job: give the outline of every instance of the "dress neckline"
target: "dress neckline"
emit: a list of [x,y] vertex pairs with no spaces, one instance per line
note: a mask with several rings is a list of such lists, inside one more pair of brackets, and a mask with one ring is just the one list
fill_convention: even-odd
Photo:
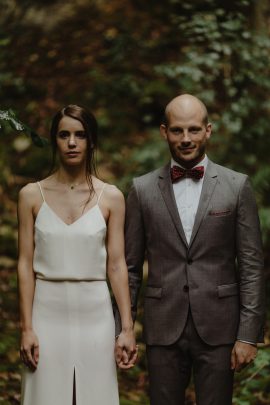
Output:
[[60,223],[67,227],[71,227],[76,224],[97,208],[100,215],[101,216],[105,226],[106,226],[106,221],[104,217],[98,204],[96,204],[89,209],[85,212],[79,217],[74,221],[72,223],[68,224],[48,205],[46,201],[43,201],[39,210],[36,217],[35,222],[36,222],[43,207],[43,206],[47,207],[52,214],[57,218]]

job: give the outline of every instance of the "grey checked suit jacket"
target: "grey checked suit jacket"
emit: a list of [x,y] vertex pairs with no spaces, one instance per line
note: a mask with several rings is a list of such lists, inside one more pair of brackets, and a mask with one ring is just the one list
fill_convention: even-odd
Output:
[[250,184],[247,176],[217,165],[209,160],[205,175],[198,209],[189,246],[187,243],[177,208],[170,178],[170,163],[162,168],[135,179],[127,201],[126,226],[126,259],[128,267],[133,316],[136,317],[137,301],[142,279],[142,268],[146,251],[148,262],[148,276],[144,299],[144,336],[146,344],[155,345],[166,345],[174,343],[180,336],[184,328],[190,306],[196,328],[201,338],[209,345],[216,345],[232,343],[237,339],[253,342],[263,342],[264,299],[263,260],[261,237],[256,204]]

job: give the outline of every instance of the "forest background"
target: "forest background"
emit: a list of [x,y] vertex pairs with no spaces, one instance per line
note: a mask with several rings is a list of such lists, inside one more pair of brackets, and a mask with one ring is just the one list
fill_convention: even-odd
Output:
[[[47,137],[51,117],[59,108],[70,103],[86,105],[95,113],[99,124],[99,171],[102,178],[115,184],[126,194],[133,177],[154,169],[168,160],[169,154],[166,146],[159,136],[158,128],[164,106],[173,97],[181,93],[193,93],[207,104],[214,131],[209,147],[209,155],[214,161],[250,175],[258,203],[264,241],[267,289],[269,297],[270,233],[270,167],[269,163],[270,143],[270,3],[266,0],[207,0],[201,1],[155,0],[64,0],[0,0],[0,110],[13,109],[18,117],[42,136]],[[0,377],[0,405],[19,404],[20,376],[17,291],[16,283],[17,234],[16,229],[16,202],[19,189],[29,181],[35,181],[45,176],[50,166],[50,147],[35,147],[25,132],[18,132],[8,126],[8,122],[2,119],[0,135]],[[236,375],[234,405],[261,405],[270,403],[270,337],[268,328],[266,334],[266,344],[260,351],[254,365]],[[140,361],[129,373],[119,373],[121,405],[148,404],[147,393],[148,385],[144,349],[141,339],[142,300],[141,299],[136,327],[140,350]],[[187,405],[195,405],[193,386],[188,389]],[[267,300],[267,324],[269,324],[270,308]]]

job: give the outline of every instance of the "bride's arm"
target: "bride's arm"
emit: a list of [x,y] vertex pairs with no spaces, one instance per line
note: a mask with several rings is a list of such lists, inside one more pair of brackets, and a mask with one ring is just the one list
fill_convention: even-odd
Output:
[[33,330],[32,323],[32,307],[35,288],[35,278],[33,270],[34,233],[33,200],[33,185],[29,185],[20,190],[18,205],[18,246],[19,250],[18,267],[18,280],[19,294],[20,316],[21,338],[21,346],[20,348],[22,361],[32,370],[36,369],[38,362],[39,349],[38,346],[38,339]]
[[108,254],[107,271],[110,282],[119,311],[121,319],[122,330],[116,342],[116,361],[120,368],[130,368],[134,363],[137,356],[137,350],[135,342],[131,312],[131,307],[128,282],[128,273],[124,255],[124,231],[125,203],[124,198],[121,192],[115,186],[109,186],[106,190],[109,212],[107,240],[107,250]]

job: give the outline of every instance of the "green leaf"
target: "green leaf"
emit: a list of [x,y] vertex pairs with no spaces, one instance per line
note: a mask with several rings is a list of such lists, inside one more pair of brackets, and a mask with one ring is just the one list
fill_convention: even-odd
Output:
[[[17,131],[22,131],[23,129],[24,128],[22,123],[17,119],[13,110],[9,109],[8,111],[2,110],[0,110],[0,122],[3,121],[7,121],[11,127],[13,129]],[[0,127],[1,129],[1,125],[0,123]]]
[[1,125],[1,121],[4,122],[8,123],[11,128],[16,131],[24,132],[25,133],[31,138],[34,145],[39,147],[43,147],[48,145],[48,140],[45,138],[40,136],[31,128],[27,125],[21,122],[17,117],[15,113],[12,109],[8,109],[10,110],[0,110],[0,129],[2,128]]
[[47,139],[38,135],[33,129],[25,125],[24,126],[24,131],[27,135],[31,137],[32,141],[33,142],[35,146],[42,147],[47,146],[49,143]]

